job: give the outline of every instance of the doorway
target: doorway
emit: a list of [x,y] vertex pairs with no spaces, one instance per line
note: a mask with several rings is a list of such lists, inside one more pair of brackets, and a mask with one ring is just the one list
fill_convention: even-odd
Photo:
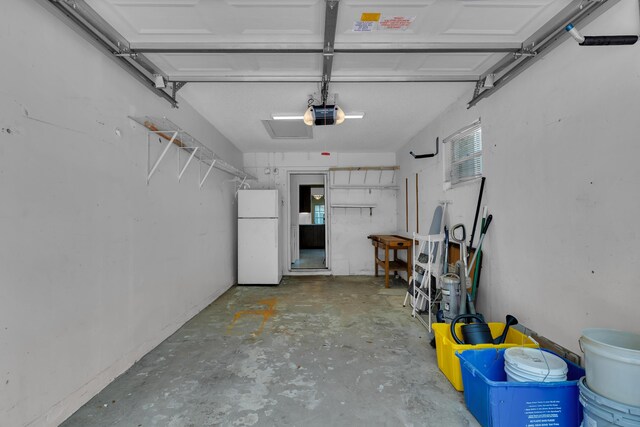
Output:
[[291,263],[290,270],[299,272],[328,269],[328,258],[327,217],[328,211],[327,207],[326,174],[320,173],[291,173],[289,185],[290,191],[290,257]]

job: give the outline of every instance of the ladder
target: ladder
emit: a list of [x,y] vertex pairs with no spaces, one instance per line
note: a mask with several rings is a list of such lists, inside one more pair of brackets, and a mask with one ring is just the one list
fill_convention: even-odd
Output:
[[[411,292],[406,294],[404,304],[411,295],[412,317],[417,318],[431,333],[432,317],[435,306],[439,299],[439,294],[441,287],[439,282],[442,271],[445,235],[446,234],[424,235],[413,233],[413,242],[414,248],[418,245],[419,250],[414,250],[413,255],[413,273],[409,280]],[[436,289],[435,293],[432,293],[432,277],[435,277]],[[418,313],[427,310],[427,322]]]

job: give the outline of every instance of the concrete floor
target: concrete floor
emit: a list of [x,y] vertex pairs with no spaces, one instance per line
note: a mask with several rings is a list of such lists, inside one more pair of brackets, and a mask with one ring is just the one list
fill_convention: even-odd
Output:
[[62,426],[205,426],[218,425],[241,426],[478,426],[477,422],[465,407],[462,393],[456,392],[437,367],[435,351],[430,347],[428,331],[416,320],[410,317],[410,309],[401,307],[405,291],[403,282],[392,283],[391,289],[384,289],[384,278],[365,277],[298,276],[285,278],[279,287],[234,287],[195,317],[111,384],[68,419]]
[[325,259],[325,249],[300,249],[300,258],[292,263],[292,269],[319,269],[326,268]]

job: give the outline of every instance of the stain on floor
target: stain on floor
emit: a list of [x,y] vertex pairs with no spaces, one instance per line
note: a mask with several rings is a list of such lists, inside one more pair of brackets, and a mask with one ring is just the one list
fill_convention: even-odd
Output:
[[260,325],[252,334],[254,337],[262,334],[266,323],[275,313],[275,307],[277,303],[277,298],[269,298],[257,302],[257,305],[267,307],[262,309],[241,310],[236,312],[231,323],[228,327],[228,331],[231,332],[237,321],[242,318],[248,316],[256,316],[261,318]]
[[429,345],[430,336],[425,328],[410,315],[410,308],[401,306],[405,291],[403,282],[393,282],[390,289],[384,288],[384,279],[367,276],[286,276],[278,287],[233,287],[148,354],[80,409],[61,426],[81,426],[304,426],[478,426],[477,422],[465,408],[463,394],[456,391],[437,367],[435,351]]

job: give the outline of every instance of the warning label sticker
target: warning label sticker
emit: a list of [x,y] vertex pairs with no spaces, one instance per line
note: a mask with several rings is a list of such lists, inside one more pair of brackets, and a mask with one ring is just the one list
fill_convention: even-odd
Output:
[[354,24],[353,31],[356,32],[370,32],[374,30],[377,23],[378,22],[372,21],[355,21]]
[[386,31],[406,31],[415,20],[415,16],[382,16],[378,23],[379,30]]
[[370,22],[368,21],[378,22],[380,19],[381,13],[368,13],[366,12],[361,14],[361,18],[360,21],[361,21]]
[[525,427],[560,427],[561,425],[558,419],[562,412],[562,406],[560,401],[556,400],[549,400],[545,401],[534,401],[526,402],[525,412],[524,414],[526,418]]

